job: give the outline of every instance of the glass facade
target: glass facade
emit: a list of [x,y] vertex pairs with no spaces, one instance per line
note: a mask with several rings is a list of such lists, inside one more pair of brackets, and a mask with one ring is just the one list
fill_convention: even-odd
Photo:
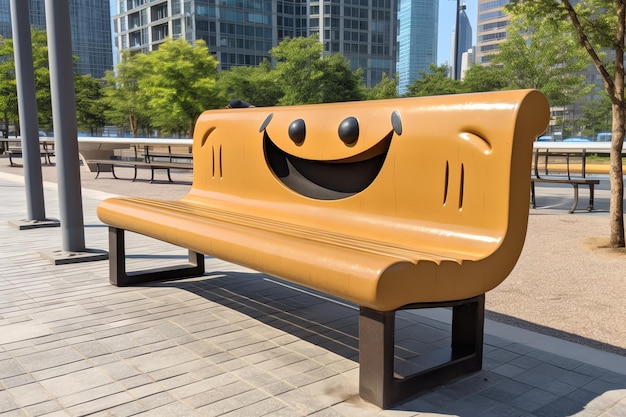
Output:
[[400,28],[398,38],[398,58],[396,70],[398,77],[398,95],[405,95],[408,87],[419,75],[420,71],[428,71],[430,64],[437,62],[437,43],[439,0],[401,0],[399,14]]
[[[109,5],[106,1],[98,0],[69,0],[72,47],[72,52],[79,58],[74,67],[77,72],[83,74],[90,74],[96,78],[104,77],[104,71],[113,69],[113,59],[111,51],[111,21]],[[45,0],[29,0],[30,20],[32,26],[39,29],[46,29],[45,12]],[[11,37],[12,32],[10,20],[10,0],[0,0],[0,36]]]
[[[393,77],[396,62],[397,0],[327,0],[323,1],[301,0],[200,0],[118,0],[118,11],[114,18],[116,46],[121,50],[144,52],[156,49],[165,37],[184,38],[191,42],[203,38],[220,63],[220,69],[227,69],[233,66],[254,66],[269,58],[269,50],[287,37],[318,35],[326,54],[342,53],[351,63],[353,69],[363,68],[367,85],[373,85],[380,81],[384,72]],[[146,30],[145,37],[141,30]]]
[[328,54],[341,53],[349,60],[353,69],[360,68],[364,69],[365,85],[372,86],[378,83],[382,78],[384,72],[392,78],[395,72],[397,49],[397,12],[398,4],[397,0],[336,0],[334,1],[310,1],[310,33],[317,33],[324,46],[324,53]]

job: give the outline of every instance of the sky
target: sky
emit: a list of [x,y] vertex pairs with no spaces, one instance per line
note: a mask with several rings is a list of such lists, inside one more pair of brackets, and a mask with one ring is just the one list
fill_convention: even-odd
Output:
[[[450,48],[451,36],[455,26],[455,18],[456,0],[439,0],[439,14],[438,37],[437,60],[438,65],[449,63],[450,57]],[[466,10],[472,29],[473,41],[473,45],[476,45],[477,5],[477,0],[461,0],[461,4],[466,3]]]

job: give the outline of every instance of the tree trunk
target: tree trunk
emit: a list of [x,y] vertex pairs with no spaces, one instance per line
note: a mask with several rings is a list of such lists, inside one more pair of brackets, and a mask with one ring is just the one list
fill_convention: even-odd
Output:
[[129,122],[133,137],[137,138],[138,136],[138,123],[137,118],[133,117],[133,115],[129,115]]
[[622,157],[622,152],[624,141],[626,114],[626,109],[624,93],[624,78],[625,74],[624,61],[624,43],[626,27],[626,3],[620,1],[618,9],[618,17],[615,47],[615,70],[614,87],[612,101],[612,134],[610,180],[611,191],[610,198],[610,246],[614,248],[626,246],[624,234],[623,205],[624,189]]
[[622,150],[624,139],[624,130],[625,114],[623,105],[612,104],[612,110],[613,118],[612,141],[610,157],[610,247],[616,248],[625,246],[624,230],[623,211],[624,184],[623,179]]

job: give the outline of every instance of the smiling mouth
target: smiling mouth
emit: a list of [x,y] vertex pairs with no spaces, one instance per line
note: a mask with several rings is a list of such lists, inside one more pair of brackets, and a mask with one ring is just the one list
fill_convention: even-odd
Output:
[[264,132],[264,150],[267,163],[270,169],[283,184],[292,190],[304,196],[320,200],[336,200],[352,196],[364,190],[375,180],[383,165],[387,155],[393,134],[393,130],[374,148],[361,155],[356,155],[347,159],[332,161],[319,161],[300,158],[283,151],[276,146],[266,132]]

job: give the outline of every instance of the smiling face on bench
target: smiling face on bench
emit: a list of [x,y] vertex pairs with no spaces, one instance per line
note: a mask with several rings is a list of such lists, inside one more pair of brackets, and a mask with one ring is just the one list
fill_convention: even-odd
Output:
[[393,139],[402,133],[400,114],[395,111],[385,116],[373,118],[372,114],[359,115],[354,113],[345,115],[331,109],[325,112],[307,113],[304,106],[303,117],[294,119],[292,113],[270,113],[259,129],[263,136],[263,144],[266,162],[272,173],[287,187],[300,195],[321,200],[336,200],[354,195],[364,190],[375,180],[383,165]]

